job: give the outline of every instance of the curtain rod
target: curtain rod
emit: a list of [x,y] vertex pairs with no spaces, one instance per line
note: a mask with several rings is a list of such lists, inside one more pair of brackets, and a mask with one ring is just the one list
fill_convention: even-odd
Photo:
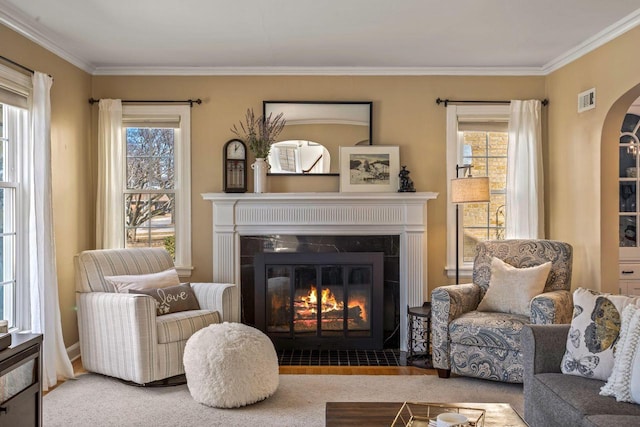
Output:
[[[29,73],[34,74],[36,74],[34,70],[14,61],[8,58],[1,55],[0,54],[0,59],[13,65]],[[49,77],[53,77],[49,74],[48,75]]]
[[[194,100],[190,99],[186,100],[122,100],[121,103],[176,103],[189,104],[192,108],[194,103],[199,105],[202,104],[202,100],[199,98]],[[88,101],[90,105],[97,103],[101,100],[99,99],[90,98]]]
[[21,68],[21,69],[30,73],[34,75],[35,71],[29,68],[10,59],[6,57],[0,55],[0,59],[1,59],[17,67]]
[[[454,100],[437,98],[435,103],[439,105],[444,102],[444,106],[447,107],[449,103],[453,103],[457,104],[461,103],[480,104],[510,104],[511,101],[499,100],[492,101],[486,100]],[[542,99],[541,102],[543,106],[548,105],[549,101],[548,99]]]

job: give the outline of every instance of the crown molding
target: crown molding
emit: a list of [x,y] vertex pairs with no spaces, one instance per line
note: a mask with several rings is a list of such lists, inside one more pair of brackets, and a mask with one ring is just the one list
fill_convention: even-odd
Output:
[[423,76],[427,75],[488,76],[520,76],[543,75],[542,69],[538,67],[96,67],[93,74],[107,76],[122,75],[153,76],[301,76]]
[[130,75],[143,76],[289,76],[297,75],[338,76],[426,76],[430,75],[451,76],[546,76],[634,28],[640,24],[640,9],[618,21],[541,67],[172,67],[164,66],[152,67],[148,66],[96,67],[89,61],[71,53],[62,47],[55,33],[42,28],[36,21],[19,10],[5,0],[0,0],[0,23],[15,31],[58,56],[92,75],[105,76],[109,75],[118,76]]
[[631,30],[640,24],[640,8],[634,12],[621,19],[568,51],[549,62],[542,67],[545,76],[559,69],[614,39]]
[[0,0],[0,23],[13,30],[58,56],[90,74],[93,74],[94,68],[90,63],[70,53],[54,41],[55,37],[53,33],[38,27],[38,23],[34,20],[15,8],[12,4],[4,0]]

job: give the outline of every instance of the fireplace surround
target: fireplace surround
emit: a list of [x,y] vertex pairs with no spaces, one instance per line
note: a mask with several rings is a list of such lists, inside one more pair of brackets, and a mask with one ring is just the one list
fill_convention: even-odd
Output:
[[328,193],[246,193],[242,194],[212,193],[202,194],[203,199],[211,202],[213,211],[213,282],[236,283],[232,312],[233,320],[240,321],[241,269],[240,236],[289,235],[329,235],[333,236],[348,235],[373,236],[378,235],[399,235],[399,276],[400,348],[406,351],[407,339],[407,306],[422,306],[427,287],[426,278],[426,247],[427,201],[437,197],[437,193],[429,192],[403,193]]

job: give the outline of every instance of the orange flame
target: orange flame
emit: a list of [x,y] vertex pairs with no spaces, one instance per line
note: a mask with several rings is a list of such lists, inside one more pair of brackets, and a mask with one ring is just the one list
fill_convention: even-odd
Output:
[[[322,313],[338,310],[343,310],[344,306],[343,302],[337,300],[334,294],[327,288],[322,289],[321,302],[321,309]],[[301,301],[304,303],[304,307],[310,310],[313,315],[317,312],[318,297],[317,296],[317,288],[312,285],[309,294],[306,296],[301,297]],[[360,307],[361,311],[361,316],[364,320],[367,318],[366,303],[358,300],[354,300],[349,304],[348,308]]]

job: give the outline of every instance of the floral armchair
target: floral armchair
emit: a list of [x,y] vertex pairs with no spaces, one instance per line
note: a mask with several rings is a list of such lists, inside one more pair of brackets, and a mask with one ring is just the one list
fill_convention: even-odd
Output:
[[[572,297],[570,293],[572,266],[572,246],[566,243],[548,240],[502,240],[481,242],[477,245],[473,271],[473,283],[438,287],[432,291],[432,334],[433,364],[441,378],[448,378],[450,373],[512,383],[523,383],[523,359],[520,340],[520,331],[525,324],[547,324],[570,323],[573,309]],[[517,268],[533,267],[551,261],[552,265],[543,293],[533,298],[530,305],[531,315],[475,311],[489,286],[491,275],[491,258],[496,257]]]

